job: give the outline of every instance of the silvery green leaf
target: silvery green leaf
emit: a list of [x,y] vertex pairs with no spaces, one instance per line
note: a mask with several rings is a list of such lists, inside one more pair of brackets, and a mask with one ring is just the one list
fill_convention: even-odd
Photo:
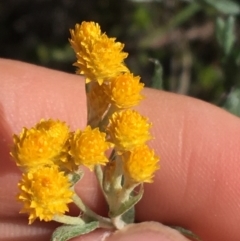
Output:
[[170,226],[173,228],[177,230],[182,234],[188,238],[191,238],[191,240],[196,241],[201,241],[201,239],[195,234],[191,231],[187,229],[177,226]]
[[207,3],[213,7],[217,10],[225,14],[235,15],[240,13],[240,7],[236,2],[229,0],[203,0]]
[[240,88],[234,88],[230,93],[227,98],[225,104],[224,102],[223,108],[227,110],[233,114],[238,115],[236,116],[240,116]]
[[215,29],[216,33],[216,37],[219,45],[222,47],[223,45],[223,41],[226,22],[225,21],[222,17],[218,17],[216,20],[216,25]]
[[149,61],[151,61],[154,65],[154,74],[153,74],[151,87],[157,89],[163,89],[163,69],[161,63],[156,59],[154,59],[150,58]]
[[77,171],[79,172],[74,172],[70,174],[69,175],[70,180],[72,184],[73,185],[77,183],[77,182],[81,180],[84,174],[84,172],[82,171]]
[[233,16],[229,16],[227,20],[226,19],[225,33],[225,37],[224,50],[226,55],[228,55],[231,51],[235,41],[235,31],[234,33],[235,29],[234,30],[235,26],[235,18]]
[[[142,198],[144,190],[143,189],[143,183],[141,186],[138,194],[134,196],[131,196],[126,202],[122,203],[118,210],[116,212],[112,213],[110,211],[109,216],[109,217],[113,218],[124,214],[125,213],[133,207],[134,207],[135,204]],[[134,216],[134,213],[133,214]]]
[[98,228],[99,226],[99,222],[97,221],[93,221],[93,222],[85,224],[86,225],[63,225],[57,228],[53,233],[51,239],[51,241],[66,241],[71,239],[80,235],[86,234]]
[[236,39],[235,36],[235,19],[233,16],[229,16],[226,20],[220,17],[217,18],[216,23],[216,36],[219,44],[222,48],[226,56],[230,54],[231,52]]
[[135,219],[135,210],[134,206],[128,210],[122,215],[121,219],[127,224],[134,223]]

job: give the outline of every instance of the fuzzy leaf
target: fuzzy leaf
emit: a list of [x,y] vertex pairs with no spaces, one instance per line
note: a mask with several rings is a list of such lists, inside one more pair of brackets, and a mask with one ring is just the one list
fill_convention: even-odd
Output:
[[223,49],[224,54],[227,56],[231,53],[232,49],[236,39],[235,36],[235,19],[233,16],[229,16],[226,20],[220,17],[217,18],[216,23],[216,36],[219,44]]
[[149,61],[151,61],[154,65],[154,74],[153,74],[151,87],[157,89],[163,89],[163,69],[161,63],[156,59],[154,59],[150,58]]
[[[144,190],[143,189],[143,185],[141,185],[140,189],[138,194],[134,196],[131,196],[126,202],[122,203],[118,210],[117,211],[113,213],[109,213],[109,216],[112,218],[122,215],[132,208],[138,201],[142,198]],[[132,217],[130,218],[129,216],[129,221]],[[133,214],[134,216],[134,213]]]
[[189,238],[191,238],[191,240],[196,241],[201,241],[201,239],[195,234],[191,231],[187,229],[177,226],[170,226],[173,228],[177,230],[186,237]]
[[235,32],[234,26],[235,28],[235,18],[233,16],[229,16],[227,20],[226,19],[225,33],[225,37],[224,50],[226,55],[228,55],[231,51],[233,47],[235,40],[235,34],[234,30]]
[[135,219],[135,210],[134,206],[128,210],[122,215],[121,219],[127,224],[134,223]]
[[98,228],[99,226],[99,222],[95,221],[91,222],[84,225],[63,225],[57,228],[53,233],[51,239],[51,241],[66,241],[71,239],[80,235],[86,234]]
[[223,41],[225,29],[225,24],[226,26],[224,19],[222,17],[218,17],[216,20],[216,29],[215,27],[216,31],[215,29],[216,33],[216,37],[218,42],[221,47],[223,46]]
[[237,3],[230,0],[203,0],[207,3],[213,7],[217,10],[221,12],[221,13],[233,15],[238,14],[240,13],[240,7]]
[[233,114],[238,115],[236,116],[240,116],[240,88],[234,88],[230,93],[227,98],[226,102],[224,104],[223,108],[227,110]]
[[84,174],[84,172],[82,171],[78,171],[80,172],[75,172],[71,173],[71,176],[70,177],[72,185],[76,184],[77,182],[81,180]]

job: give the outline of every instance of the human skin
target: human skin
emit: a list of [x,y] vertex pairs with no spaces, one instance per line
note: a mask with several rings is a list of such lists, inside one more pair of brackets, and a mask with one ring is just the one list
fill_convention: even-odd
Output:
[[[157,221],[169,225],[181,226],[191,230],[200,236],[203,241],[213,241],[240,240],[239,224],[240,220],[240,147],[240,119],[219,108],[196,99],[156,90],[144,89],[145,98],[137,109],[153,123],[152,132],[154,139],[149,143],[160,157],[160,168],[156,173],[153,183],[144,185],[145,192],[142,199],[136,207],[136,218],[137,222],[148,221]],[[84,91],[84,81],[80,76],[68,74],[24,63],[1,59],[0,64],[0,204],[0,240],[17,241],[35,241],[48,240],[55,224],[36,221],[32,225],[28,225],[27,215],[19,214],[22,204],[16,201],[17,183],[20,178],[20,172],[9,155],[13,133],[19,133],[23,127],[31,127],[42,118],[60,119],[67,122],[73,130],[84,127],[86,123],[86,107]],[[147,223],[142,226],[134,225],[127,229],[105,239],[107,240],[134,240],[183,241],[187,239],[168,228],[154,223]],[[92,173],[86,170],[84,178],[77,186],[77,191],[86,203],[96,211],[102,214],[106,214],[106,206],[97,186],[96,181]],[[90,234],[73,240],[101,240],[106,233],[102,230],[98,230]]]

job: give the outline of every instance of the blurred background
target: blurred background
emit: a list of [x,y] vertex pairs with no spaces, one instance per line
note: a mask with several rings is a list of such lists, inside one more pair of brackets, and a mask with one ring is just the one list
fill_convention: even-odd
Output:
[[239,40],[240,28],[239,24],[240,0],[129,0],[91,0],[85,1],[71,0],[0,0],[0,57],[20,60],[68,72],[75,73],[75,68],[71,65],[75,60],[75,55],[68,42],[70,28],[74,28],[75,23],[80,23],[84,21],[94,21],[99,23],[103,31],[110,37],[116,37],[118,41],[125,43],[125,51],[129,53],[126,63],[133,73],[141,76],[141,80],[149,87],[156,88],[191,96],[207,101],[227,109],[240,117],[240,49]]

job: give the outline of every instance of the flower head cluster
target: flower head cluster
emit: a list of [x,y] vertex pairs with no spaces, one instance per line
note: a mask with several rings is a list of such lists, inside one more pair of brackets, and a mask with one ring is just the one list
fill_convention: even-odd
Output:
[[67,204],[71,202],[73,193],[70,189],[71,183],[65,173],[60,171],[73,166],[68,163],[66,166],[68,153],[68,141],[70,134],[69,127],[65,124],[67,123],[56,120],[56,121],[50,119],[48,120],[42,120],[33,127],[29,129],[23,128],[22,132],[18,135],[14,135],[14,145],[11,154],[20,168],[23,172],[22,180],[18,184],[20,191],[18,198],[19,201],[23,202],[24,206],[21,212],[29,213],[29,223],[32,223],[37,217],[41,220],[50,221],[54,217],[52,216],[62,214],[68,210]]
[[37,217],[41,220],[49,221],[56,215],[62,214],[68,210],[67,205],[71,200],[72,191],[70,189],[71,182],[67,176],[68,173],[77,169],[79,165],[84,165],[92,170],[95,164],[104,165],[109,161],[105,155],[105,151],[113,145],[105,139],[105,133],[100,132],[98,128],[92,129],[89,125],[82,131],[79,130],[74,133],[70,133],[69,128],[64,122],[58,121],[51,120],[42,120],[30,129],[24,128],[19,136],[14,134],[14,145],[11,154],[14,158],[17,164],[24,173],[22,179],[19,184],[20,193],[18,196],[18,200],[22,201],[24,205],[23,212],[29,213],[29,222],[32,223]]
[[64,175],[64,172],[59,172],[58,167],[54,165],[55,166],[35,168],[31,170],[27,173],[24,173],[22,179],[18,184],[20,191],[17,198],[25,205],[21,211],[23,213],[29,213],[29,225],[37,218],[41,220],[48,221],[52,220],[54,215],[60,215],[68,211],[68,203],[72,202],[72,197],[73,193],[70,189],[70,183],[67,176]]
[[[137,185],[144,182],[152,182],[155,171],[159,168],[158,159],[153,150],[148,147],[147,143],[152,137],[150,133],[151,124],[147,118],[131,108],[139,104],[143,97],[141,93],[144,85],[140,81],[140,77],[133,75],[123,63],[128,54],[123,51],[124,44],[115,41],[115,38],[109,38],[106,34],[101,32],[99,25],[93,22],[85,22],[77,24],[74,29],[70,30],[71,36],[70,42],[76,54],[77,60],[74,65],[78,67],[77,74],[83,74],[86,78],[87,111],[88,115],[86,129],[71,132],[65,122],[52,120],[42,120],[30,129],[24,127],[20,135],[14,135],[14,144],[11,155],[23,172],[22,179],[18,185],[20,192],[17,199],[24,204],[22,211],[29,214],[29,224],[37,218],[45,221],[49,221],[64,214],[68,209],[68,204],[73,201],[78,205],[83,212],[90,212],[89,220],[98,220],[99,214],[93,218],[93,212],[82,204],[76,197],[73,186],[80,178],[78,167],[84,166],[95,171],[109,206],[109,213],[114,215],[119,214],[119,210],[125,213],[130,207],[122,207],[127,203],[132,205],[138,199],[130,194]],[[110,149],[111,153],[108,157],[106,153]],[[79,216],[77,223],[85,224],[85,220],[79,223]],[[75,218],[70,218],[71,225]]]
[[108,38],[106,34],[102,33],[98,24],[91,22],[83,22],[81,25],[77,24],[74,29],[70,30],[71,36],[70,42],[76,54],[77,61],[74,65],[79,68],[77,71],[78,74],[84,74],[87,82],[96,81],[100,84],[109,79],[116,76],[120,73],[129,71],[123,62],[126,57],[127,57],[127,53],[121,51],[125,45],[119,42],[115,42],[115,38]]
[[[106,34],[102,34],[98,24],[91,22],[84,22],[80,25],[76,25],[74,30],[71,30],[71,37],[70,42],[77,56],[77,62],[74,64],[79,68],[78,73],[84,74],[86,78],[87,88],[88,112],[88,124],[94,127],[98,125],[101,129],[107,133],[107,137],[113,143],[118,154],[124,156],[127,152],[129,157],[131,152],[137,148],[145,146],[147,141],[152,138],[149,131],[151,124],[148,120],[136,111],[128,109],[137,105],[143,98],[142,93],[143,85],[140,81],[140,77],[132,75],[122,62],[128,55],[122,51],[124,45],[118,42],[113,38],[108,38]],[[136,177],[136,169],[126,168],[126,165],[124,164],[125,175],[130,175],[130,169],[135,173],[131,176],[140,182],[149,182],[157,169],[157,165],[148,165],[153,168],[148,168],[145,172],[147,178],[142,178],[143,174],[139,172],[139,178]],[[75,148],[72,144],[71,154],[79,154],[79,148]],[[144,159],[138,153],[139,162]],[[131,163],[135,162],[136,158],[131,158]],[[123,162],[128,163],[125,156]],[[106,169],[108,169],[113,165],[107,165]],[[82,158],[77,158],[81,164]],[[154,163],[155,158],[150,158]],[[106,170],[105,173],[109,172]]]

